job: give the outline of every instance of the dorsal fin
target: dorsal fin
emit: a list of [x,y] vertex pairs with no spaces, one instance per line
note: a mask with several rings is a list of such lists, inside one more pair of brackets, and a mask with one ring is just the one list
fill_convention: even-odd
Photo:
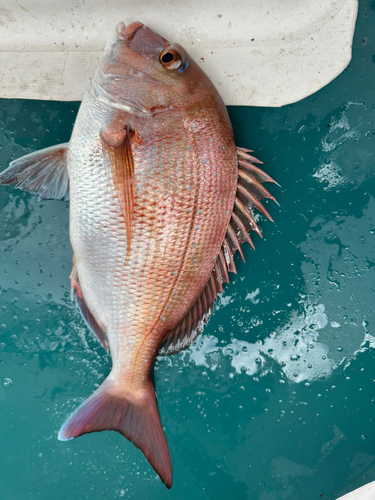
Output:
[[111,165],[115,187],[125,221],[127,240],[127,248],[126,263],[130,257],[133,228],[134,208],[134,162],[131,145],[131,139],[134,132],[125,126],[120,137],[121,141],[118,145],[114,146],[108,142],[106,134],[102,133],[102,137],[103,147],[109,158]]
[[[248,153],[253,151],[237,148],[237,152],[239,168],[239,172],[237,190],[232,217],[230,224],[233,229],[227,232],[223,246],[224,254],[228,264],[228,258],[231,262],[227,269],[232,272],[236,272],[231,269],[234,263],[233,258],[238,249],[238,244],[242,245],[246,240],[255,249],[253,244],[248,234],[248,231],[255,231],[262,237],[260,230],[254,219],[252,211],[255,208],[273,222],[273,220],[261,203],[260,200],[267,197],[277,203],[276,199],[261,184],[265,182],[271,182],[277,184],[274,180],[259,168],[252,163],[263,163],[256,158]],[[240,251],[242,259],[243,254]]]
[[259,201],[264,198],[269,198],[277,203],[274,197],[262,186],[262,182],[272,182],[278,184],[253,163],[263,163],[247,153],[252,151],[237,148],[239,169],[238,186],[232,215],[222,247],[217,257],[215,265],[209,278],[201,294],[179,324],[171,331],[166,334],[160,351],[161,355],[170,355],[181,351],[191,345],[202,331],[211,314],[214,302],[217,296],[223,289],[222,284],[229,282],[228,272],[237,273],[233,257],[237,250],[244,261],[241,246],[246,240],[254,248],[252,241],[247,231],[254,231],[262,236],[252,214],[252,210],[254,207],[272,221],[271,217]]

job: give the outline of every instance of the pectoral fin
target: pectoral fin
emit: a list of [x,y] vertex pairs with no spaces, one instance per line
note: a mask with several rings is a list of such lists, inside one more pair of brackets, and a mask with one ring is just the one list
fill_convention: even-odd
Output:
[[108,134],[102,133],[103,148],[109,159],[111,165],[115,187],[125,221],[127,237],[127,251],[126,262],[130,257],[130,253],[133,229],[134,207],[134,162],[131,144],[131,139],[134,134],[127,126],[116,133],[116,141],[113,141],[113,137],[109,137]]
[[69,199],[69,179],[67,165],[67,158],[69,143],[56,145],[27,155],[12,161],[7,169],[0,174],[0,184],[8,185],[15,183],[17,188],[33,193],[39,194],[41,199]]

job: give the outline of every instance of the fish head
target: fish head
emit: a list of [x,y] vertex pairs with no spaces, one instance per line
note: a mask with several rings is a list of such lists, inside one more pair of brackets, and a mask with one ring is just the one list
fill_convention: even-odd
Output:
[[139,22],[135,22],[126,27],[124,23],[119,23],[115,31],[106,46],[101,64],[94,77],[94,81],[99,97],[108,101],[115,107],[136,115],[145,116],[170,109],[193,107],[199,102],[217,99],[218,94],[215,88],[207,76],[189,55],[185,49],[179,44],[172,44],[151,29]]

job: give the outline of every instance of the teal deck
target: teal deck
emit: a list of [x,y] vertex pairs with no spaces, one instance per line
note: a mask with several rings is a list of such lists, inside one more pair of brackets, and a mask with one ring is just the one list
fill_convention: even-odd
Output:
[[[208,325],[193,347],[170,358],[156,359],[155,379],[161,416],[172,455],[174,484],[168,493],[139,450],[115,432],[94,433],[69,442],[59,442],[56,434],[70,412],[97,387],[110,371],[110,359],[88,331],[70,300],[69,277],[72,253],[68,232],[68,202],[38,201],[37,197],[9,187],[0,187],[0,386],[1,449],[0,486],[2,499],[162,499],[330,500],[375,479],[375,33],[375,1],[361,0],[351,64],[336,80],[314,95],[298,103],[278,109],[229,107],[238,146],[251,148],[264,163],[266,171],[281,184],[270,188],[282,207],[265,202],[276,224],[261,219],[264,239],[254,236],[256,252],[244,247],[245,265],[236,257],[238,274],[224,290]],[[3,169],[13,158],[69,139],[79,103],[38,102],[17,100],[0,101],[0,164]]]

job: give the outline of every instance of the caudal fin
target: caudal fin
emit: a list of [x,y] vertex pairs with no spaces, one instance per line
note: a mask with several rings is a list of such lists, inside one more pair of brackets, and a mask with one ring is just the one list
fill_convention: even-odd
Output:
[[143,452],[146,458],[168,488],[172,486],[172,474],[171,461],[165,435],[162,428],[154,390],[151,380],[147,387],[135,393],[126,392],[108,377],[101,386],[85,401],[79,407],[68,419],[61,429],[58,438],[62,441],[66,441],[84,434],[106,430],[115,430],[121,433]]

